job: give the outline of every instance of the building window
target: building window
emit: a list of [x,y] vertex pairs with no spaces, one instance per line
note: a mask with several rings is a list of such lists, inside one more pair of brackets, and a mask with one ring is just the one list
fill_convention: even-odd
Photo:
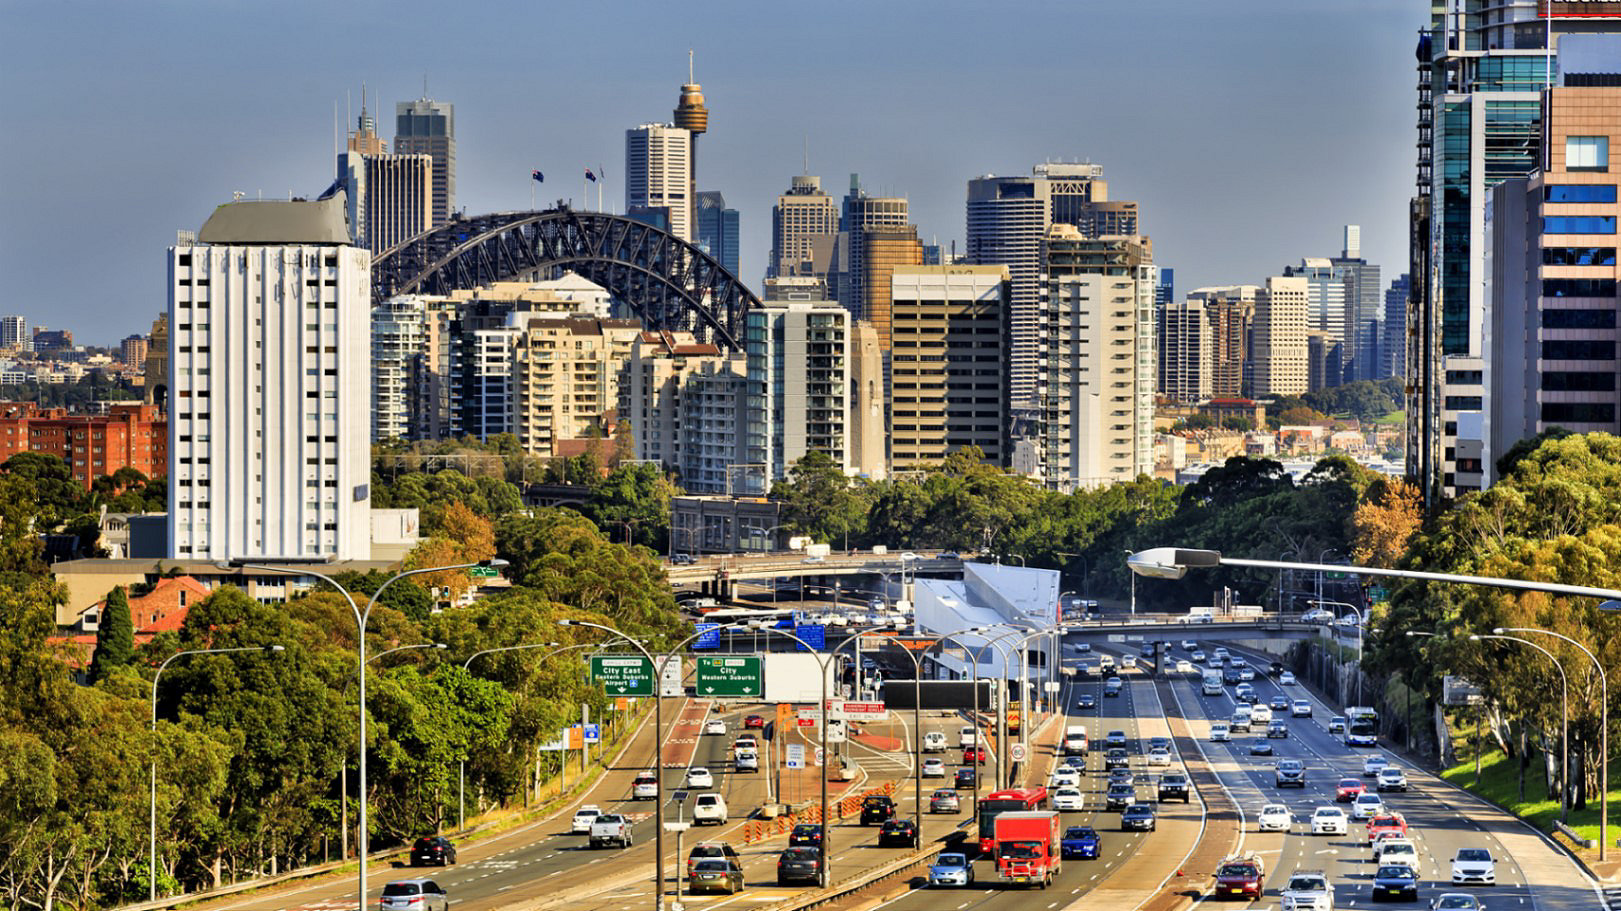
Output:
[[1549,371],[1541,375],[1541,387],[1545,391],[1613,392],[1616,388],[1616,374],[1609,372],[1581,372]]
[[1544,233],[1551,234],[1616,234],[1617,217],[1613,216],[1587,215],[1569,215],[1567,216],[1544,216]]
[[1482,409],[1483,397],[1479,396],[1447,396],[1444,402],[1443,409],[1451,411],[1478,411]]
[[1567,171],[1607,171],[1608,155],[1608,137],[1598,136],[1569,136],[1566,140],[1566,156],[1565,165]]
[[1542,261],[1544,265],[1597,266],[1616,266],[1616,247],[1549,247],[1542,250]]
[[[1614,309],[1548,309],[1541,312],[1541,322],[1544,329],[1616,329],[1616,313]],[[1601,293],[1612,298],[1616,294],[1616,280],[1552,279],[1544,281],[1544,296],[1559,297],[1568,295],[1550,293],[1546,286],[1553,282],[1573,282],[1595,284],[1608,282],[1608,292],[1581,290],[1570,293],[1569,296],[1597,296]]]
[[1595,185],[1545,185],[1544,190],[1544,198],[1547,202],[1558,203],[1615,203],[1617,199],[1617,186],[1597,184]]
[[1546,340],[1542,342],[1541,357],[1545,360],[1616,360],[1616,343],[1612,340],[1593,340],[1571,339],[1569,340]]
[[1600,423],[1613,424],[1616,418],[1615,403],[1549,402],[1541,404],[1541,421],[1549,423]]

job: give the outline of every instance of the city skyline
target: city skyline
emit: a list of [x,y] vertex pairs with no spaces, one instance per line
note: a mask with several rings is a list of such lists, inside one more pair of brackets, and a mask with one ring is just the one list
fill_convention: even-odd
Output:
[[[696,189],[721,192],[742,217],[741,278],[758,292],[770,247],[770,206],[805,160],[836,197],[856,172],[872,194],[907,196],[921,240],[964,251],[966,184],[988,173],[1023,176],[1039,161],[1081,159],[1103,164],[1119,196],[1140,201],[1158,261],[1177,270],[1180,292],[1204,285],[1262,282],[1280,263],[1337,252],[1341,225],[1363,225],[1365,255],[1394,276],[1406,257],[1406,199],[1412,194],[1412,48],[1427,12],[1411,2],[1336,2],[1301,8],[1287,2],[1258,3],[1243,13],[1164,2],[1126,10],[1031,4],[1004,53],[939,56],[938,47],[970,47],[986,14],[969,4],[870,8],[836,3],[812,21],[791,23],[767,10],[726,3],[691,15],[641,4],[639,28],[621,33],[584,10],[560,10],[545,19],[544,68],[521,50],[527,35],[490,26],[534,11],[502,4],[427,32],[408,27],[426,7],[404,4],[377,10],[240,10],[191,18],[186,4],[12,9],[6,75],[32,90],[12,96],[4,157],[12,173],[31,176],[4,184],[0,263],[13,284],[3,310],[103,345],[145,328],[164,303],[162,249],[235,191],[268,199],[317,195],[331,180],[334,147],[359,113],[362,82],[376,100],[383,133],[394,105],[425,96],[457,106],[457,205],[472,213],[529,208],[531,169],[547,173],[535,199],[541,208],[561,197],[595,208],[595,192],[579,200],[584,168],[607,168],[606,200],[623,201],[623,131],[670,118],[692,49],[711,115]],[[64,294],[68,230],[85,219],[105,237],[99,263]],[[434,47],[475,47],[474,63],[423,67],[429,40]],[[354,53],[356,34],[372,34],[387,52]],[[591,72],[592,79],[546,83],[544,72]],[[1334,131],[1300,125],[1333,111]],[[303,44],[296,68],[280,49]]]

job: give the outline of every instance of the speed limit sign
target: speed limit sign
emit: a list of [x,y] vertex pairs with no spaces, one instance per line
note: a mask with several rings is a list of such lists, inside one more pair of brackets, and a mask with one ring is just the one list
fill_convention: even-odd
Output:
[[1013,743],[1010,748],[1010,758],[1016,762],[1021,762],[1025,760],[1027,753],[1027,749],[1024,743]]

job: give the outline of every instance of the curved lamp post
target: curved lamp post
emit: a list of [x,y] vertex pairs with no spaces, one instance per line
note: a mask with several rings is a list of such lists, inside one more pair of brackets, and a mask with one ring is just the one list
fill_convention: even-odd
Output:
[[[1363,660],[1364,642],[1364,620],[1361,610],[1354,605],[1346,602],[1320,599],[1309,599],[1308,603],[1321,606],[1326,605],[1335,607],[1335,617],[1338,622],[1340,607],[1348,608],[1357,621],[1355,627],[1357,631],[1357,671],[1356,676],[1357,698],[1357,704],[1361,705],[1361,688],[1362,672],[1361,665]],[[1340,698],[1343,704],[1343,692]]]
[[1568,820],[1569,759],[1568,755],[1569,693],[1569,685],[1568,678],[1561,662],[1547,649],[1528,640],[1513,636],[1473,634],[1469,636],[1470,641],[1497,640],[1516,642],[1536,650],[1548,658],[1559,672],[1562,683],[1562,728],[1561,735],[1562,757],[1561,786],[1561,808],[1563,820]]
[[178,652],[164,660],[159,666],[153,678],[151,693],[151,716],[150,731],[153,737],[153,747],[150,774],[149,857],[149,900],[156,901],[157,864],[156,753],[155,733],[157,720],[157,694],[159,678],[169,664],[179,658],[194,655],[258,652],[268,655],[285,651],[285,645],[275,645],[190,650]]

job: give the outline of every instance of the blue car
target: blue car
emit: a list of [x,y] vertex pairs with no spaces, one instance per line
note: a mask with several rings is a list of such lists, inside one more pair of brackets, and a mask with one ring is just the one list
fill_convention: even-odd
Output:
[[1091,826],[1072,826],[1067,828],[1061,841],[1061,857],[1068,858],[1096,859],[1099,855],[1100,839],[1096,831]]

